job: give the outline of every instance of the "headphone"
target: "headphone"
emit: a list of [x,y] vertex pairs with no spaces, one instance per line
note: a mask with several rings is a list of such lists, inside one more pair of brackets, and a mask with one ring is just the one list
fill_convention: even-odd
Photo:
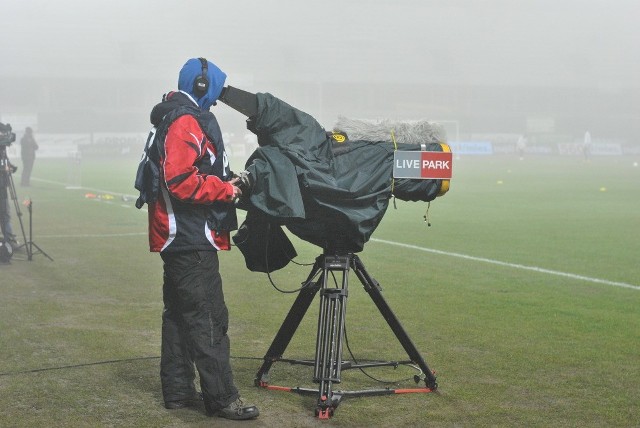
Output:
[[195,79],[193,87],[193,92],[196,98],[200,98],[205,95],[208,91],[209,87],[209,81],[207,77],[208,69],[208,63],[206,59],[201,57],[199,59],[201,63],[202,67],[202,74]]

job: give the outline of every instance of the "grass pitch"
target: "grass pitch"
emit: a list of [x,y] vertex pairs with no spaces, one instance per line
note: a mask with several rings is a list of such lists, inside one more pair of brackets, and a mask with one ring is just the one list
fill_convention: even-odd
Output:
[[[640,169],[628,157],[596,158],[588,163],[573,157],[534,157],[522,160],[506,157],[471,157],[455,160],[451,192],[433,202],[428,212],[431,228],[422,221],[428,204],[400,202],[390,209],[360,256],[369,271],[383,286],[383,294],[430,367],[438,373],[438,393],[344,399],[329,423],[314,419],[315,398],[253,387],[253,378],[273,338],[296,296],[275,292],[265,275],[248,272],[239,250],[221,253],[221,267],[230,314],[230,333],[236,382],[243,396],[260,407],[261,417],[245,426],[557,426],[637,426],[640,419],[640,267]],[[9,265],[0,265],[0,426],[208,426],[227,422],[209,419],[199,410],[168,411],[163,408],[158,374],[161,313],[161,261],[147,250],[146,215],[120,196],[131,195],[136,161],[82,161],[80,189],[67,189],[71,167],[66,160],[37,159],[32,188],[17,188],[19,200],[33,200],[33,241],[55,261],[36,251],[32,261],[25,260],[24,252],[17,252]],[[407,356],[353,275],[348,299],[347,334],[355,358],[401,360]],[[391,383],[385,385],[354,371],[344,371],[340,390],[413,386],[411,369],[369,369],[368,374]],[[316,300],[287,349],[286,357],[312,359],[315,346]],[[277,362],[270,371],[272,384],[314,387],[309,369]],[[272,276],[279,288],[296,289],[311,268],[291,264]],[[321,250],[293,238],[301,262],[312,262]],[[21,204],[23,222],[28,237],[28,211]],[[14,213],[13,229],[21,230]],[[242,159],[232,166],[241,170]]]

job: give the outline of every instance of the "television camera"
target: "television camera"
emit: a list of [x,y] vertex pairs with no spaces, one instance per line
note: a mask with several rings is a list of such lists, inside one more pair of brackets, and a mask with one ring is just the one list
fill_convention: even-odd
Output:
[[12,144],[16,139],[16,134],[12,132],[12,128],[10,124],[0,123],[0,173],[5,174],[15,173],[18,168],[11,164],[8,159],[6,153],[6,148]]
[[[367,128],[356,121],[339,123],[341,130],[327,131],[312,117],[268,93],[253,94],[231,87],[226,87],[219,100],[248,116],[247,127],[257,135],[259,146],[248,159],[239,180],[244,194],[237,207],[247,211],[246,219],[233,240],[243,253],[249,270],[269,272],[283,268],[296,253],[281,228],[285,227],[296,236],[331,252],[360,252],[381,221],[392,197],[407,201],[431,201],[449,190],[449,179],[416,179],[393,176],[395,154],[411,150],[418,154],[432,152],[450,152],[440,133],[434,131],[435,127],[423,122],[412,128],[418,128],[418,138],[398,138],[392,142],[392,133],[363,133],[357,128]],[[398,137],[411,134],[398,132]],[[261,251],[268,244],[269,251]]]
[[10,124],[0,123],[0,148],[10,146],[16,139],[16,134],[12,132],[12,128]]

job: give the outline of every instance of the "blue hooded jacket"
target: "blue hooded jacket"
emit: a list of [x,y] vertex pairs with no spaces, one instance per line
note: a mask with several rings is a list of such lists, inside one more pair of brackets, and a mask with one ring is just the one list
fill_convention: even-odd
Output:
[[195,99],[202,110],[207,111],[211,106],[215,104],[223,89],[226,78],[226,74],[219,69],[216,65],[207,60],[208,66],[207,77],[209,81],[209,88],[207,93],[200,98],[196,98],[193,92],[194,81],[197,77],[202,75],[202,64],[198,58],[190,58],[179,72],[178,89],[189,94]]

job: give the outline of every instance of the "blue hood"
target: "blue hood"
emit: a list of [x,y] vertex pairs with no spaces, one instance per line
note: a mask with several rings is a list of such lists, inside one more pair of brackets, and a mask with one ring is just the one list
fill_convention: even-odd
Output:
[[195,99],[202,110],[208,110],[217,100],[224,86],[226,74],[219,69],[216,65],[208,60],[208,69],[207,76],[210,83],[208,91],[205,95],[200,98],[196,98],[193,92],[193,88],[195,79],[202,74],[202,66],[199,58],[191,58],[184,65],[179,74],[178,89],[189,94]]

